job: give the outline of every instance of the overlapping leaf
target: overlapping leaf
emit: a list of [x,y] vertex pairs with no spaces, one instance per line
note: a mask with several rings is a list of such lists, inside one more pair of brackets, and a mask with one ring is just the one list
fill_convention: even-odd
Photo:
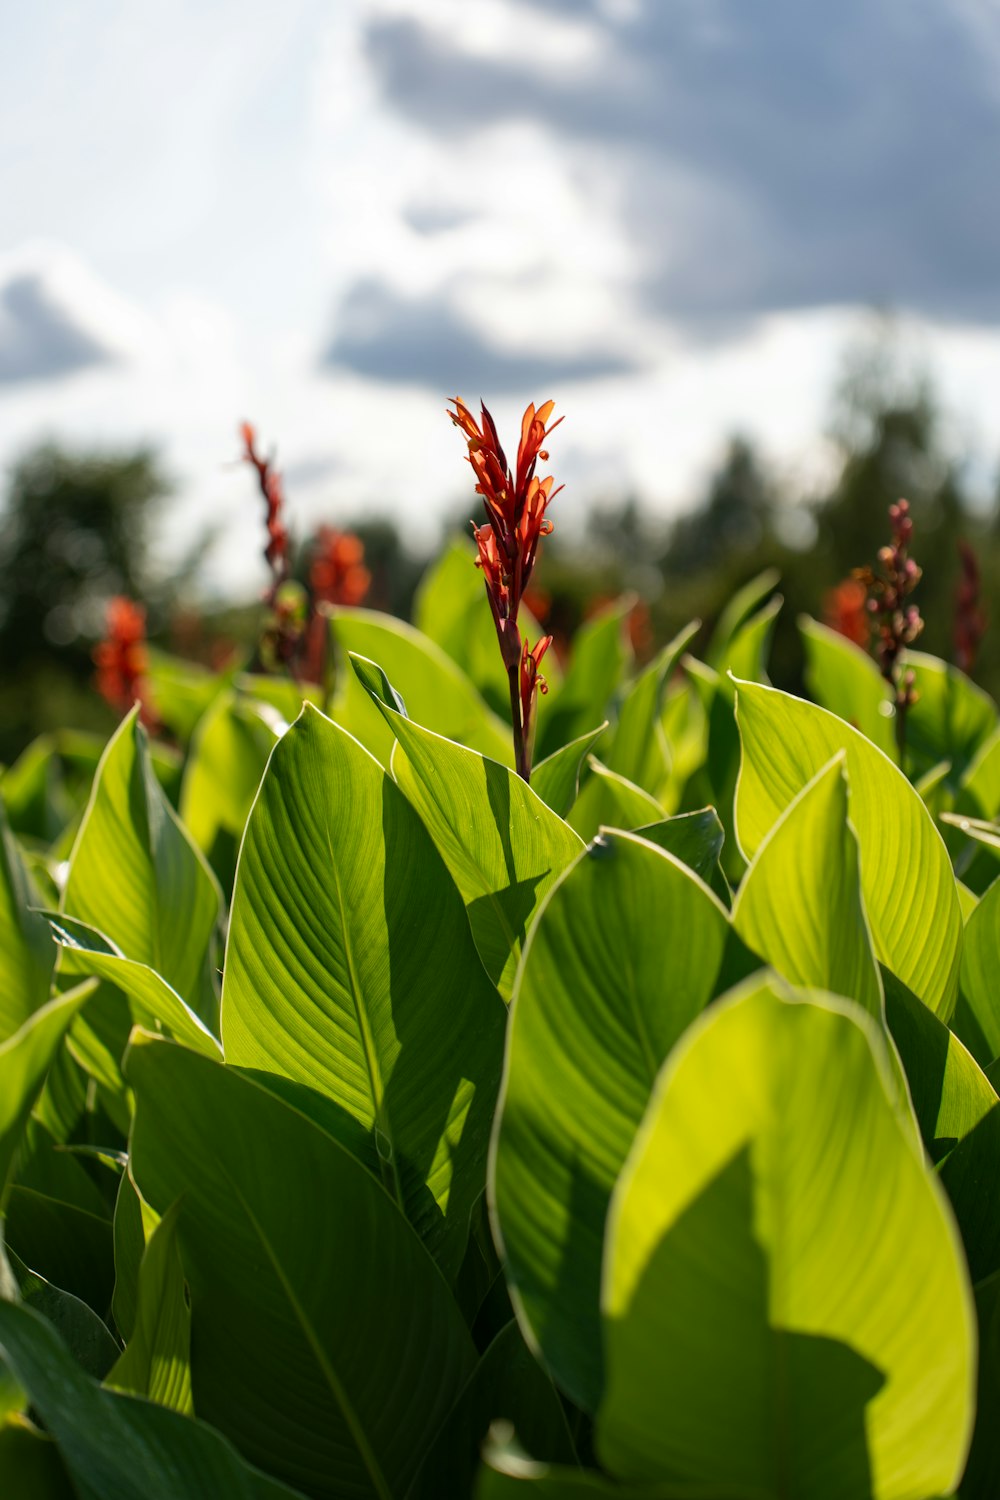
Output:
[[770,688],[739,683],[736,708],[744,756],[736,796],[736,831],[745,854],[752,857],[790,802],[833,756],[843,751],[852,794],[851,821],[858,837],[862,889],[877,956],[935,1012],[947,1020],[955,1006],[961,950],[962,922],[953,871],[941,837],[920,800],[898,769],[862,734],[827,711]]
[[247,828],[237,872],[225,969],[221,1025],[227,1062],[283,1074],[320,1091],[374,1136],[386,1184],[450,1274],[461,1264],[471,1206],[483,1189],[487,1143],[500,1066],[504,1010],[480,963],[456,888],[431,838],[401,791],[356,740],[309,707],[276,747]]
[[608,1381],[596,1431],[599,1455],[623,1479],[698,1481],[770,1497],[807,1495],[816,1500],[862,1495],[888,1500],[950,1493],[961,1475],[971,1431],[975,1350],[972,1300],[957,1235],[941,1191],[908,1137],[870,1019],[859,1008],[816,995],[804,1000],[765,984],[753,985],[706,1015],[666,1064],[611,1205],[603,1290]]
[[493,1151],[490,1192],[509,1285],[524,1328],[562,1388],[586,1408],[595,1410],[603,1381],[598,1310],[601,1259],[607,1204],[664,1057],[713,993],[729,926],[724,909],[688,869],[663,851],[628,834],[607,833],[573,865],[546,902],[526,948],[512,1011],[504,1085]]
[[511,993],[514,974],[528,926],[547,889],[582,848],[582,841],[521,779],[505,767],[423,729],[398,712],[387,675],[373,663],[354,658],[353,665],[398,741],[392,759],[392,774],[433,839],[464,900],[474,939],[486,971],[506,997]]
[[144,732],[134,709],[112,738],[102,758],[88,808],[74,847],[61,910],[103,932],[127,958],[151,967],[205,1020],[211,1021],[217,1007],[212,978],[212,945],[220,908],[220,894],[215,879],[165,797],[151,769]]
[[141,1194],[161,1213],[183,1197],[178,1229],[192,1307],[191,1380],[197,1414],[230,1438],[247,1458],[319,1500],[401,1500],[427,1446],[474,1366],[474,1349],[444,1278],[385,1189],[339,1144],[295,1110],[227,1067],[140,1032],[126,1061],[137,1102],[131,1166]]

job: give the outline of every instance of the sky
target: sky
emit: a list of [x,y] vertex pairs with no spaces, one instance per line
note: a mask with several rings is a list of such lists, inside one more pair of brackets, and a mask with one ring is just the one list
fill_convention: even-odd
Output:
[[996,0],[842,0],[824,7],[789,0],[271,0],[56,0],[19,8],[0,0],[0,469],[43,436],[90,449],[146,442],[158,446],[177,489],[156,522],[164,567],[210,523],[219,532],[205,570],[214,589],[247,594],[262,584],[259,504],[238,459],[237,423],[250,418],[284,470],[294,525],[386,513],[421,547],[471,492],[461,441],[443,413],[448,396],[487,401],[503,431],[514,431],[525,403],[553,398],[566,419],[552,442],[552,470],[567,487],[556,504],[571,524],[593,500],[633,492],[665,514],[692,498],[734,430],[752,435],[794,491],[809,492],[829,457],[822,435],[844,349],[868,324],[872,305],[895,310],[907,348],[938,380],[956,449],[980,476],[994,476],[1000,450],[1000,314],[1000,3]]

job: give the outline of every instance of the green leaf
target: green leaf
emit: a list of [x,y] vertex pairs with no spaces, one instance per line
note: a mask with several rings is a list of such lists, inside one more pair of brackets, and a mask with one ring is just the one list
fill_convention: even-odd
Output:
[[569,665],[562,686],[542,701],[539,709],[536,756],[540,760],[587,732],[597,719],[603,718],[620,684],[628,659],[625,642],[625,621],[633,606],[634,598],[626,598],[605,610],[583,625],[574,638]]
[[219,1044],[201,1020],[170,985],[148,965],[125,957],[109,939],[88,924],[68,916],[51,914],[49,918],[52,932],[64,956],[63,972],[95,975],[116,985],[126,996],[134,1021],[152,1030],[165,1030],[177,1040],[211,1055],[219,1055]]
[[743,1487],[762,1497],[837,1500],[856,1495],[892,1500],[949,1493],[961,1475],[971,1429],[975,1364],[973,1310],[960,1244],[942,1193],[910,1141],[872,1021],[860,1008],[827,996],[796,997],[764,982],[721,1002],[693,1027],[665,1065],[611,1205],[603,1290],[608,1382],[597,1425],[597,1450],[606,1467],[621,1478],[689,1480]]
[[349,735],[310,706],[276,746],[246,831],[238,868],[226,958],[222,1013],[226,1061],[279,1073],[315,1088],[373,1133],[386,1185],[449,1274],[457,1273],[464,1253],[470,1208],[483,1189],[490,1122],[499,1079],[505,1012],[480,963],[456,888],[418,815],[376,761]]
[[532,1357],[515,1322],[511,1321],[494,1339],[478,1363],[430,1447],[406,1500],[439,1500],[470,1495],[480,1458],[480,1451],[492,1421],[503,1418],[512,1422],[533,1453],[553,1461],[573,1463],[576,1457],[561,1402],[550,1380]]
[[8,1189],[16,1152],[32,1109],[41,1091],[56,1052],[75,1016],[94,990],[94,981],[87,981],[36,1010],[15,1033],[0,1045],[0,1210]]
[[61,909],[98,929],[127,957],[156,971],[204,1019],[213,1022],[216,1004],[211,974],[211,949],[222,899],[216,881],[164,796],[150,768],[146,736],[133,709],[109,743],[100,764],[88,808],[75,843]]
[[923,652],[906,651],[905,667],[914,672],[918,699],[907,715],[907,748],[927,766],[945,760],[951,762],[953,776],[956,781],[997,727],[997,708],[990,697],[957,668]]
[[975,754],[962,779],[962,789],[975,801],[975,810],[987,819],[995,818],[1000,809],[1000,729],[997,729],[984,741]]
[[19,1500],[78,1500],[56,1447],[49,1437],[28,1426],[8,1424],[0,1427],[0,1478],[4,1481],[6,1494]]
[[798,623],[806,658],[805,678],[810,693],[819,704],[859,730],[891,759],[895,760],[897,754],[893,719],[894,711],[890,692],[874,660],[859,646],[842,635],[806,616],[801,616]]
[[190,740],[198,724],[225,686],[227,676],[211,671],[199,664],[150,648],[147,652],[147,676],[157,718],[183,743]]
[[26,1128],[16,1177],[11,1187],[6,1209],[6,1234],[8,1243],[22,1261],[55,1286],[84,1301],[102,1318],[109,1305],[113,1289],[112,1264],[112,1229],[110,1205],[96,1180],[73,1155],[61,1149],[38,1123],[32,1120]]
[[507,1279],[522,1328],[562,1388],[584,1409],[595,1410],[602,1384],[599,1309],[600,1274],[606,1207],[664,1057],[712,995],[729,926],[722,906],[683,864],[632,835],[608,832],[578,859],[551,893],[534,926],[522,961],[510,1022],[505,1075],[491,1164],[491,1207],[503,1248]]
[[823,989],[855,1000],[882,1025],[883,995],[862,898],[857,841],[848,820],[848,788],[842,751],[803,788],[764,838],[736,896],[732,917],[734,929],[746,945],[792,984]]
[[17,1280],[21,1300],[51,1323],[82,1369],[98,1380],[104,1377],[120,1353],[119,1348],[105,1324],[85,1302],[49,1282],[26,1266],[9,1248],[7,1254]]
[[140,1199],[129,1175],[125,1170],[121,1178],[113,1216],[113,1247],[115,1271],[115,1285],[112,1300],[112,1311],[115,1323],[123,1341],[127,1343],[133,1334],[137,1312],[139,1271],[145,1248],[142,1207]]
[[182,782],[180,808],[181,818],[193,840],[207,854],[211,852],[220,830],[240,838],[276,737],[273,712],[228,690],[220,695],[200,722],[193,739]]
[[775,822],[802,788],[840,751],[845,752],[848,779],[852,790],[851,820],[858,839],[863,894],[877,957],[945,1021],[953,1010],[957,994],[962,924],[954,875],[942,838],[916,793],[896,767],[859,732],[825,710],[767,687],[738,683],[737,714],[744,755],[736,795],[737,836],[746,855],[752,857]]
[[960,1488],[961,1500],[994,1500],[1000,1490],[1000,1429],[994,1417],[1000,1403],[1000,1271],[974,1288],[979,1332],[979,1361],[977,1391],[977,1420],[968,1462]]
[[[380,613],[359,609],[337,609],[330,625],[344,655],[357,654],[380,663],[405,702],[411,718],[441,734],[506,764],[513,762],[511,729],[487,706],[467,677],[439,647],[408,624]],[[348,668],[340,674],[340,689],[332,717],[349,731],[386,767],[392,751],[392,733]]]
[[294,1491],[245,1465],[227,1441],[203,1422],[195,1422],[155,1404],[104,1390],[79,1369],[47,1321],[28,1309],[0,1303],[0,1353],[13,1368],[59,1450],[79,1500],[237,1500],[295,1500]]
[[987,1066],[1000,1055],[1000,989],[997,982],[998,955],[1000,951],[1000,878],[988,888],[966,922],[960,976],[961,996],[955,1018],[955,1029],[981,1065]]
[[719,858],[725,841],[725,833],[717,813],[712,806],[668,818],[636,829],[636,835],[656,845],[678,859],[714,889],[713,882],[719,874]]
[[589,774],[567,820],[583,841],[591,841],[604,826],[628,831],[665,818],[665,810],[648,792],[630,782],[598,761],[594,756],[587,756]]
[[0,1042],[12,1035],[30,1015],[48,1000],[55,952],[44,918],[30,908],[34,903],[27,873],[16,842],[9,828],[3,803],[0,799]]
[[547,889],[582,847],[582,840],[516,775],[503,766],[427,731],[395,712],[385,699],[381,685],[384,675],[374,664],[352,657],[353,668],[378,705],[397,740],[391,768],[394,779],[422,819],[463,898],[475,942],[486,971],[504,996],[509,996],[526,931]]
[[608,720],[601,725],[555,751],[531,770],[531,784],[533,791],[559,816],[565,819],[578,795],[581,769],[588,752],[608,727]]
[[660,793],[670,769],[670,752],[661,721],[665,688],[684,650],[699,630],[701,621],[694,621],[683,629],[642,671],[628,689],[621,706],[617,723],[603,759],[607,767],[654,797]]
[[180,1206],[178,1201],[164,1214],[150,1236],[139,1268],[134,1326],[126,1348],[104,1382],[109,1387],[143,1396],[184,1414],[193,1414],[190,1372],[190,1310],[188,1306],[177,1235],[177,1223]]
[[764,683],[769,683],[766,669],[774,627],[783,602],[782,596],[776,594],[762,609],[741,625],[732,637],[724,653],[719,672],[720,685],[728,697],[732,695],[731,678]]
[[1000,1268],[1000,1205],[995,1194],[983,1191],[983,1183],[990,1179],[1000,1155],[1000,1102],[993,1086],[958,1038],[889,972],[884,970],[887,1019],[907,1076],[913,1108],[928,1155],[937,1165],[957,1218],[974,1281]]
[[[475,1500],[758,1500],[757,1492],[721,1492],[717,1486],[654,1484],[621,1484],[595,1471],[552,1465],[528,1456],[511,1434],[509,1422],[496,1423],[484,1448],[484,1460],[474,1492]],[[526,1496],[530,1486],[533,1496]]]
[[162,1212],[183,1195],[178,1231],[192,1305],[191,1375],[194,1404],[200,1416],[231,1438],[248,1458],[316,1497],[402,1497],[433,1435],[473,1368],[474,1349],[445,1280],[386,1191],[349,1153],[296,1111],[228,1068],[178,1046],[137,1033],[125,1065],[137,1099],[131,1167],[142,1197]]
[[706,662],[723,676],[729,659],[729,651],[734,637],[759,611],[780,580],[780,574],[777,569],[767,568],[753,578],[733,595],[723,610],[714,629],[706,654]]

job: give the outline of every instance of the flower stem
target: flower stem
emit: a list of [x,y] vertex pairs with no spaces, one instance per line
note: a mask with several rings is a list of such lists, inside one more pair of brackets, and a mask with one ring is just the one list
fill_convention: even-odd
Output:
[[530,782],[530,752],[524,736],[521,717],[520,672],[519,663],[513,663],[508,668],[512,725],[516,772],[526,782]]

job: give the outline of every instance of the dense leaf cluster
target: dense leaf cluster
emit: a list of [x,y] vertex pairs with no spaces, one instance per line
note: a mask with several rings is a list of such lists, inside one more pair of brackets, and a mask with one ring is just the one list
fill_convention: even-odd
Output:
[[732,601],[702,662],[686,656],[690,630],[636,671],[619,607],[588,623],[541,711],[531,786],[513,772],[508,731],[493,709],[506,687],[476,573],[449,554],[422,589],[414,627],[358,608],[333,612],[337,686],[327,714],[279,678],[214,675],[154,656],[149,675],[163,737],[151,742],[133,711],[103,750],[81,735],[39,741],[3,776],[0,852],[0,1491],[27,1500],[277,1500],[282,1497],[701,1500],[989,1500],[1000,1491],[1000,1098],[1000,880],[1000,715],[970,679],[926,654],[907,652],[918,693],[899,767],[889,687],[859,648],[811,621],[801,622],[812,702],[775,691],[765,673],[778,602],[753,585]]

